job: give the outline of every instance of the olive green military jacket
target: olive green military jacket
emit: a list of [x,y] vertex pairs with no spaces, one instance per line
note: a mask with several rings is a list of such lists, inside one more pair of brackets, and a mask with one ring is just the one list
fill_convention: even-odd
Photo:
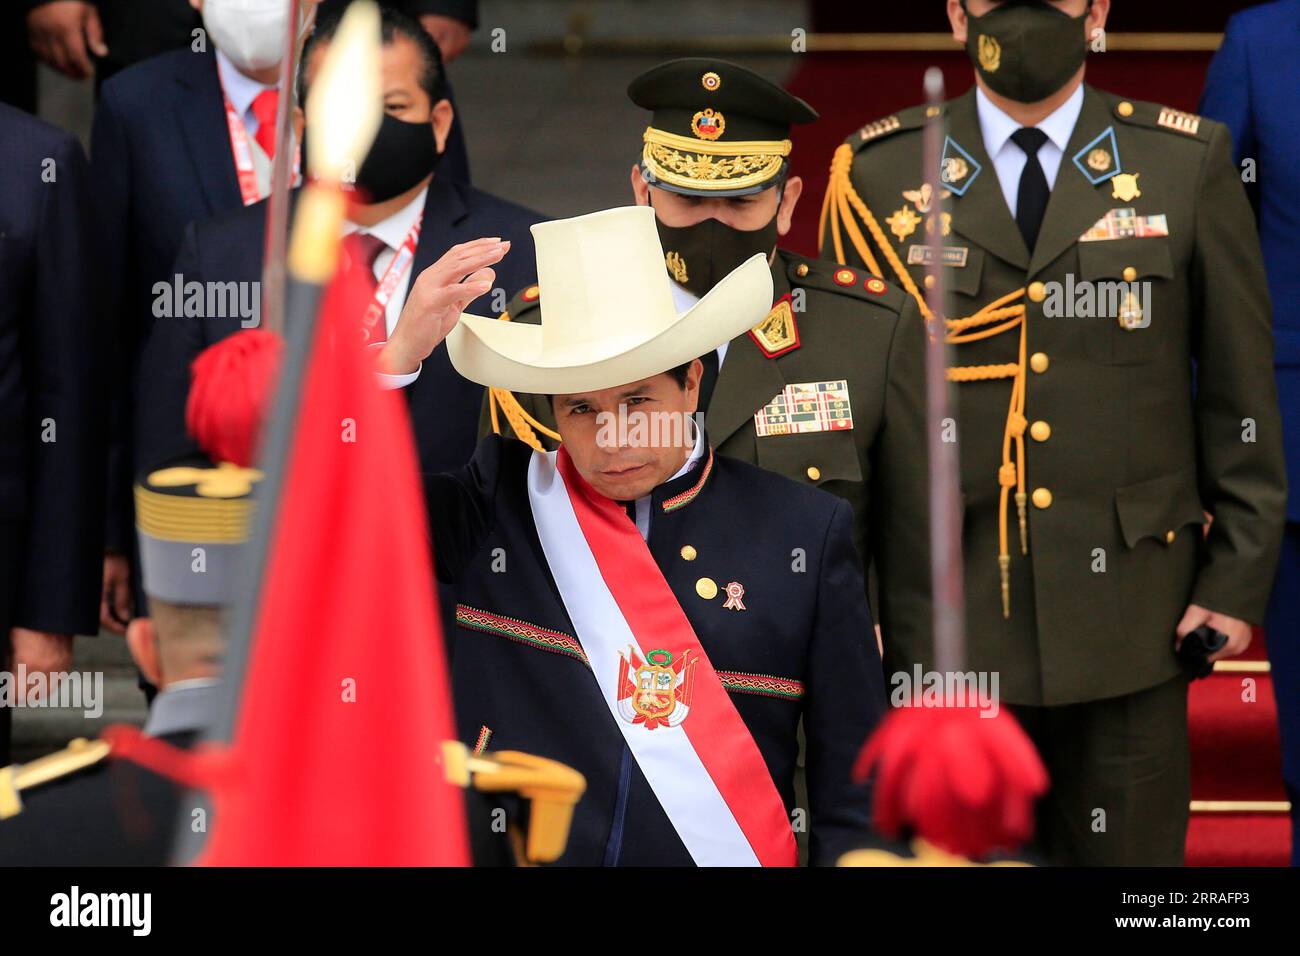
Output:
[[[883,581],[894,567],[910,570],[925,531],[922,517],[926,500],[924,463],[914,452],[924,440],[924,329],[916,303],[899,289],[864,272],[779,250],[772,266],[776,308],[785,300],[792,310],[794,342],[768,342],[781,347],[773,358],[747,333],[729,343],[705,419],[706,432],[716,451],[832,492],[849,501],[855,513],[854,540],[859,554]],[[792,386],[828,382],[845,382],[852,428],[758,437],[755,416]],[[511,321],[540,323],[539,294],[535,285],[514,296],[505,313]],[[517,394],[521,406],[548,428],[555,429],[548,397]],[[493,431],[489,401],[485,403],[480,433]],[[515,434],[499,407],[496,422],[502,434]],[[768,518],[781,515],[782,502],[772,501]],[[891,609],[882,604],[876,617],[887,621]],[[538,433],[548,450],[557,443]],[[799,556],[791,555],[792,568],[798,570]]]
[[[1011,703],[1059,705],[1132,693],[1175,676],[1174,629],[1189,602],[1255,623],[1263,619],[1285,516],[1284,472],[1265,278],[1256,229],[1223,124],[1085,87],[1082,111],[1060,166],[1034,251],[1030,254],[1004,200],[995,168],[982,143],[974,91],[947,104],[944,162],[951,230],[944,237],[949,318],[967,316],[999,297],[1026,288],[1025,357],[1019,358],[1020,329],[954,346],[951,363],[963,367],[1025,364],[1024,461],[1028,554],[1022,554],[1015,503],[1010,504],[1010,617],[1004,619],[999,571],[999,491],[1012,378],[989,378],[957,384],[969,667],[999,672],[1001,697]],[[853,152],[849,180],[918,286],[925,266],[907,263],[911,245],[927,241],[918,208],[924,107],[869,124],[846,141]],[[888,598],[907,607],[901,626],[884,630],[888,670],[933,662],[924,603],[927,562],[918,553],[912,573],[892,578],[912,590]],[[1127,281],[1139,296],[1127,303],[1112,291],[1107,314],[1088,318],[1087,288]],[[844,254],[854,266],[860,261],[850,239],[842,235]],[[823,254],[836,254],[829,223],[823,237]],[[1214,516],[1207,534],[1201,533],[1206,511]]]

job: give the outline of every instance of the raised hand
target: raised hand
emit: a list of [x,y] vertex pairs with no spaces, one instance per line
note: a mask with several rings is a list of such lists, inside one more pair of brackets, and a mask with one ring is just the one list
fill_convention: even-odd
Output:
[[511,244],[496,237],[475,240],[454,246],[416,277],[397,324],[379,355],[379,370],[391,374],[407,374],[415,371],[421,363],[448,335],[469,303],[492,288],[496,272],[489,266],[502,260]]

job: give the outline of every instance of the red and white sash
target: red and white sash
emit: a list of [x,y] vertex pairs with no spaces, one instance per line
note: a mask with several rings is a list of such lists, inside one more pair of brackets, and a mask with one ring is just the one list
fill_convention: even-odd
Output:
[[[674,828],[697,865],[795,865],[798,853],[787,812],[757,745],[733,704],[679,603],[637,529],[619,504],[598,493],[579,475],[563,447],[558,452],[533,454],[527,475],[530,505],[547,563],[613,719]],[[676,697],[667,716],[651,716],[657,691]],[[637,703],[650,705],[633,708],[629,696],[637,694]]]

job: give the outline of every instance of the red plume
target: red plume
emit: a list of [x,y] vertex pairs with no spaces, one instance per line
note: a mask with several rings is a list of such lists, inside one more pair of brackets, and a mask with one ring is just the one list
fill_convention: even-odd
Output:
[[191,386],[186,409],[186,425],[191,436],[210,458],[246,467],[253,464],[266,411],[270,407],[284,346],[281,337],[263,329],[246,329],[226,338],[205,349],[191,364]]
[[896,837],[911,833],[948,852],[981,860],[995,850],[1014,851],[1033,834],[1033,802],[1047,790],[1048,775],[1031,741],[1010,713],[983,711],[974,707],[933,707],[911,706],[893,710],[869,739],[854,768],[854,778],[862,783],[875,771],[874,824],[885,836]]

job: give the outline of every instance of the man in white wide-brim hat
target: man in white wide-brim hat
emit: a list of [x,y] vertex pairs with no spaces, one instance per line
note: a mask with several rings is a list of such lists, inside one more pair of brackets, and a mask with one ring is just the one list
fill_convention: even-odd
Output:
[[[455,312],[457,265],[494,261],[493,239],[452,250],[417,293],[428,304],[394,333],[385,361],[396,365],[419,360],[444,339],[458,372],[479,384],[550,395],[563,445],[554,453],[536,452],[522,442],[489,435],[464,470],[425,479],[437,574],[456,590],[458,631],[449,637],[459,732],[472,747],[540,753],[580,770],[588,781],[562,862],[583,865],[793,865],[797,832],[810,831],[811,862],[834,862],[838,849],[869,825],[869,793],[849,780],[852,761],[885,705],[881,667],[851,532],[851,506],[828,494],[714,453],[694,420],[702,366],[697,357],[755,325],[770,309],[773,280],[762,254],[742,263],[681,316],[675,310],[651,208],[630,206],[533,226],[539,281],[549,292],[542,325],[520,325]],[[801,717],[807,739],[807,802],[796,804],[794,780]],[[485,282],[486,270],[465,277],[466,283]]]

